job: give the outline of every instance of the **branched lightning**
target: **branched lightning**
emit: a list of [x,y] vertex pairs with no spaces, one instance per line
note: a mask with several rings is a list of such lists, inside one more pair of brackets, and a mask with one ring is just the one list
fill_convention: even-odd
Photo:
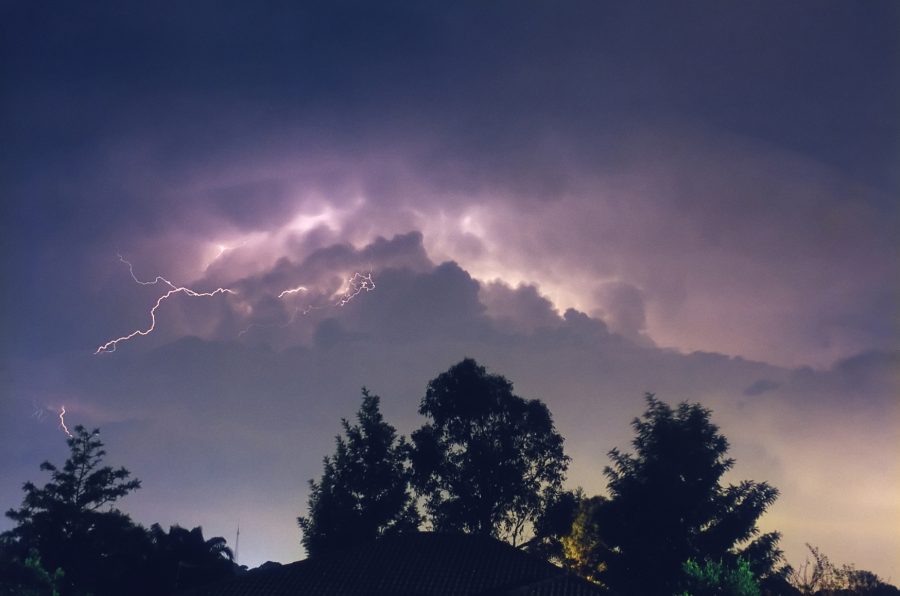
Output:
[[132,264],[121,255],[118,255],[120,261],[128,265],[131,276],[135,282],[141,285],[154,285],[162,283],[170,288],[167,292],[159,297],[150,311],[151,325],[146,329],[139,329],[125,335],[106,342],[97,348],[94,354],[114,352],[120,342],[127,341],[137,336],[146,336],[153,332],[156,326],[156,313],[163,302],[172,296],[180,293],[190,297],[211,297],[220,294],[235,294],[236,292],[230,289],[220,287],[210,292],[199,292],[183,286],[177,286],[166,278],[157,275],[153,281],[143,281],[137,278],[134,272]]
[[349,289],[341,297],[336,306],[344,306],[352,300],[363,291],[369,292],[375,289],[375,285],[371,273],[365,274],[357,272],[348,280]]
[[134,272],[133,264],[122,256],[123,255],[117,253],[120,262],[121,262],[128,266],[130,275],[135,282],[141,285],[155,285],[162,282],[175,290],[176,286],[161,276],[156,276],[153,281],[142,281],[137,278]]
[[[345,306],[361,293],[375,290],[375,285],[372,273],[365,273],[355,272],[346,282],[348,289],[334,301],[326,304],[310,305],[295,308],[287,322],[277,325],[281,327],[287,327],[294,323],[298,317],[308,315],[311,311]],[[307,287],[301,285],[283,290],[277,296],[280,300],[297,293],[309,291]],[[243,336],[255,327],[271,327],[276,325],[258,324],[254,323],[239,332],[238,337]]]
[[64,416],[65,418],[66,411],[65,406],[61,406],[58,416],[59,416],[59,426],[65,433],[69,437],[73,436],[66,425]]
[[[149,335],[155,330],[157,321],[157,312],[164,301],[176,294],[183,294],[190,297],[211,297],[221,294],[237,294],[234,290],[220,287],[210,292],[199,292],[183,286],[178,286],[159,274],[151,281],[142,280],[137,277],[132,263],[119,254],[119,261],[126,265],[134,282],[145,286],[162,284],[170,288],[160,296],[150,310],[150,325],[145,329],[137,329],[128,334],[108,341],[97,348],[93,354],[110,353],[116,351],[118,344],[132,339],[136,337]],[[292,324],[299,316],[304,316],[315,310],[345,306],[363,292],[368,292],[376,289],[372,273],[355,272],[346,282],[347,290],[327,304],[311,305],[295,309],[288,321],[280,326],[285,327]],[[310,292],[307,286],[299,285],[282,290],[277,296],[281,300],[296,294]],[[252,324],[238,333],[239,337],[245,335],[252,327],[265,325]],[[219,246],[219,256],[230,247]]]
[[[365,290],[367,292],[375,289],[373,277],[371,273],[364,273],[356,272],[346,281],[348,289],[344,293],[340,295],[336,302],[329,304],[308,306],[303,309],[297,309],[292,317],[290,322],[292,322],[298,313],[305,315],[314,310],[318,310],[332,307],[340,307],[344,306]],[[282,299],[289,295],[295,294],[299,292],[306,292],[309,290],[304,286],[301,285],[296,287],[284,290],[278,294],[278,298]]]

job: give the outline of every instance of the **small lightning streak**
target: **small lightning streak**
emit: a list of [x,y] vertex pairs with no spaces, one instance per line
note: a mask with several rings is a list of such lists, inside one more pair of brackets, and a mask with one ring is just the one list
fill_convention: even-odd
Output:
[[129,340],[137,336],[146,336],[153,332],[156,326],[156,313],[162,303],[173,295],[181,293],[191,297],[210,297],[220,294],[237,294],[233,290],[219,287],[211,292],[198,292],[184,286],[177,286],[167,279],[161,276],[156,276],[154,280],[149,282],[139,280],[135,275],[131,263],[119,255],[120,261],[128,265],[133,280],[140,285],[152,285],[163,283],[171,288],[166,293],[159,297],[150,311],[151,323],[147,329],[139,329],[125,335],[106,342],[97,348],[94,354],[109,353],[116,351],[118,344]]
[[304,286],[297,286],[297,287],[284,290],[278,296],[279,299],[284,298],[284,296],[294,294],[300,292],[306,292],[309,290]]
[[58,413],[60,423],[59,424],[60,427],[65,433],[69,438],[73,436],[66,425],[65,420],[66,409],[63,405]]
[[123,255],[117,253],[120,262],[121,262],[128,266],[130,275],[135,282],[141,285],[155,285],[159,283],[164,283],[173,289],[177,288],[174,284],[161,276],[156,276],[153,281],[142,281],[137,278],[134,272],[133,264],[122,256]]

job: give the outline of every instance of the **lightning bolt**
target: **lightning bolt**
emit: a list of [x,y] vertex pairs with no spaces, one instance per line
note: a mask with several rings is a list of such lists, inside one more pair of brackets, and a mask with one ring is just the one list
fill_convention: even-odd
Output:
[[[294,323],[298,317],[308,315],[311,311],[337,307],[343,307],[363,292],[368,292],[376,289],[372,273],[364,273],[356,272],[346,281],[348,288],[334,303],[315,305],[308,305],[303,308],[295,308],[289,320],[278,326],[287,327]],[[300,292],[309,292],[308,288],[302,285],[280,291],[277,297],[281,299]],[[238,333],[238,337],[242,337],[254,327],[271,327],[275,325],[257,324],[252,324]]]
[[297,286],[297,287],[284,290],[278,296],[279,300],[285,297],[283,296],[294,294],[300,292],[305,292],[309,290],[303,286]]
[[[365,290],[367,292],[375,289],[375,284],[371,273],[362,273],[356,272],[346,281],[348,288],[339,298],[336,302],[332,304],[313,306],[308,306],[301,311],[297,309],[290,322],[292,322],[298,312],[304,316],[313,310],[318,310],[328,308],[332,306],[336,307],[340,307],[344,306]],[[278,298],[282,299],[286,296],[309,290],[303,285],[284,290],[278,294]]]
[[64,431],[67,436],[71,438],[73,436],[66,425],[64,416],[65,418],[66,410],[64,405],[60,409],[58,416],[60,421],[59,424],[60,428]]
[[336,306],[344,306],[351,301],[363,291],[368,292],[375,289],[372,273],[364,274],[357,272],[348,280],[348,290],[341,297]]
[[161,283],[169,287],[168,291],[159,297],[150,311],[151,325],[145,329],[138,329],[126,335],[108,341],[97,348],[94,354],[109,353],[116,351],[118,344],[129,340],[135,337],[148,335],[155,330],[157,320],[156,314],[162,303],[172,296],[178,294],[183,294],[190,297],[211,297],[221,294],[236,294],[234,290],[219,287],[211,292],[199,292],[183,286],[177,286],[166,278],[158,275],[151,281],[143,281],[137,278],[134,272],[133,265],[121,255],[118,255],[120,261],[128,266],[131,276],[135,282],[141,285],[155,285]]
[[130,275],[135,282],[141,285],[155,285],[159,283],[165,283],[174,289],[176,286],[161,276],[156,276],[153,281],[142,281],[137,278],[134,272],[133,264],[122,256],[121,254],[117,253],[120,262],[121,262],[128,266]]

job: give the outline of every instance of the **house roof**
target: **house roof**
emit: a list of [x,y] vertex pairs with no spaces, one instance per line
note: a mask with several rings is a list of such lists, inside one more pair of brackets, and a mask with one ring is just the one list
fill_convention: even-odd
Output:
[[250,572],[237,578],[185,593],[185,596],[503,596],[582,596],[605,594],[600,588],[568,573],[562,569],[490,537],[458,534],[424,533],[409,533],[386,537],[336,553],[312,558],[277,568]]

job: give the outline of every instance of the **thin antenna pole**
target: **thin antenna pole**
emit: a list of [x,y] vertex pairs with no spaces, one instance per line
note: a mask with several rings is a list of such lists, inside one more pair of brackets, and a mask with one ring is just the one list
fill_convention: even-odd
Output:
[[234,555],[234,560],[235,564],[238,564],[239,539],[240,535],[240,529],[239,524],[238,522],[237,528],[235,544]]

